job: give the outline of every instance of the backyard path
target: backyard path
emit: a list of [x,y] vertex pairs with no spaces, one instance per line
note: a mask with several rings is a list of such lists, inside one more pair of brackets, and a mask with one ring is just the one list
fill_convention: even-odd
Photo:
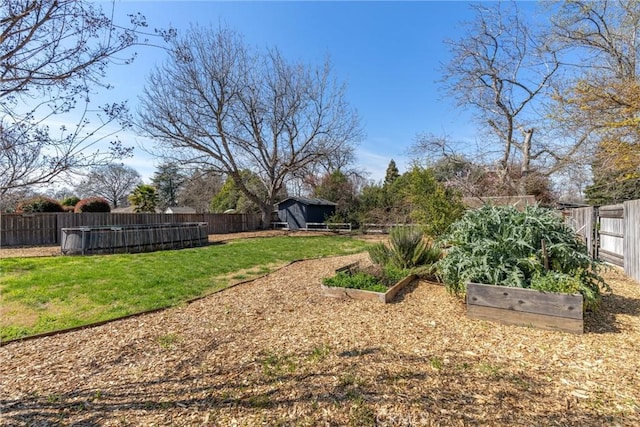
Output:
[[363,254],[296,262],[268,276],[225,290],[188,305],[79,331],[6,345],[0,348],[0,426],[44,425],[109,426],[137,425],[212,426],[300,425],[407,426],[432,425],[623,425],[640,425],[640,286],[615,272],[607,273],[614,293],[605,297],[600,315],[587,315],[585,335],[574,335],[467,320],[464,305],[439,285],[425,281],[415,282],[391,304],[323,298],[320,293],[321,280],[346,263],[367,258]]

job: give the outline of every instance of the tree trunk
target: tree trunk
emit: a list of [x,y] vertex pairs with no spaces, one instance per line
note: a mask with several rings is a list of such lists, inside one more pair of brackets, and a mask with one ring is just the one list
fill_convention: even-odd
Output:
[[518,187],[518,191],[519,195],[526,195],[526,184],[530,172],[531,154],[531,143],[534,130],[532,127],[532,129],[524,130],[524,138],[522,146],[522,157],[521,174],[520,181]]
[[271,204],[262,204],[260,205],[261,215],[261,229],[269,229],[271,224],[271,220],[273,209],[273,205]]

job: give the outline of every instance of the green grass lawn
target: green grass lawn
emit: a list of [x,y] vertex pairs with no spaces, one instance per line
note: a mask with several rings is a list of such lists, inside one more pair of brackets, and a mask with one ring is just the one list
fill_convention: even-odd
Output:
[[260,276],[294,260],[355,253],[365,250],[367,243],[353,238],[341,236],[319,236],[315,237],[274,237],[237,240],[222,244],[198,248],[147,253],[79,257],[16,258],[0,259],[0,340],[6,340],[98,322],[148,310],[172,306],[226,287],[236,282]]

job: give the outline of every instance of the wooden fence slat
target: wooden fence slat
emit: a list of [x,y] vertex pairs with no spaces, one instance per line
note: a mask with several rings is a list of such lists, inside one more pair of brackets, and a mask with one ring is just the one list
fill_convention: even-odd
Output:
[[580,235],[591,234],[595,236],[595,241],[593,247],[592,257],[597,258],[609,263],[623,267],[627,275],[640,283],[640,200],[633,200],[616,205],[602,206],[598,208],[598,222],[590,224],[585,217],[586,210],[593,210],[593,207],[571,209],[567,220]]
[[640,200],[629,201],[624,203],[624,229],[625,233],[624,244],[624,270],[627,275],[640,283]]
[[623,218],[624,212],[624,204],[618,204],[616,205],[611,205],[601,206],[598,208],[599,214],[602,218]]
[[5,214],[0,214],[0,244],[3,246],[12,246],[49,245],[53,245],[57,243],[57,229],[56,214],[27,214],[23,215]]
[[596,250],[594,242],[594,229],[595,209],[592,207],[580,208],[572,209],[568,222],[571,227],[583,238],[587,246],[589,253],[592,257],[596,257]]
[[624,264],[625,260],[624,256],[619,254],[602,249],[599,249],[598,253],[599,259],[605,262],[624,268]]

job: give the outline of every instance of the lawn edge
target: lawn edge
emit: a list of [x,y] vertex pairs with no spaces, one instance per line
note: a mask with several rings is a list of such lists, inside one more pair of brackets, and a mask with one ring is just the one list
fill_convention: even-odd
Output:
[[114,322],[138,317],[171,309],[183,304],[188,305],[201,300],[238,286],[252,282],[265,277],[297,263],[313,260],[327,258],[331,258],[343,256],[348,256],[349,254],[344,255],[334,255],[322,257],[310,258],[305,258],[291,261],[270,272],[251,279],[244,280],[237,282],[203,295],[184,301],[178,303],[174,305],[147,310],[109,319],[64,329],[46,332],[8,340],[0,340],[0,348],[11,344],[64,334],[100,326]]

